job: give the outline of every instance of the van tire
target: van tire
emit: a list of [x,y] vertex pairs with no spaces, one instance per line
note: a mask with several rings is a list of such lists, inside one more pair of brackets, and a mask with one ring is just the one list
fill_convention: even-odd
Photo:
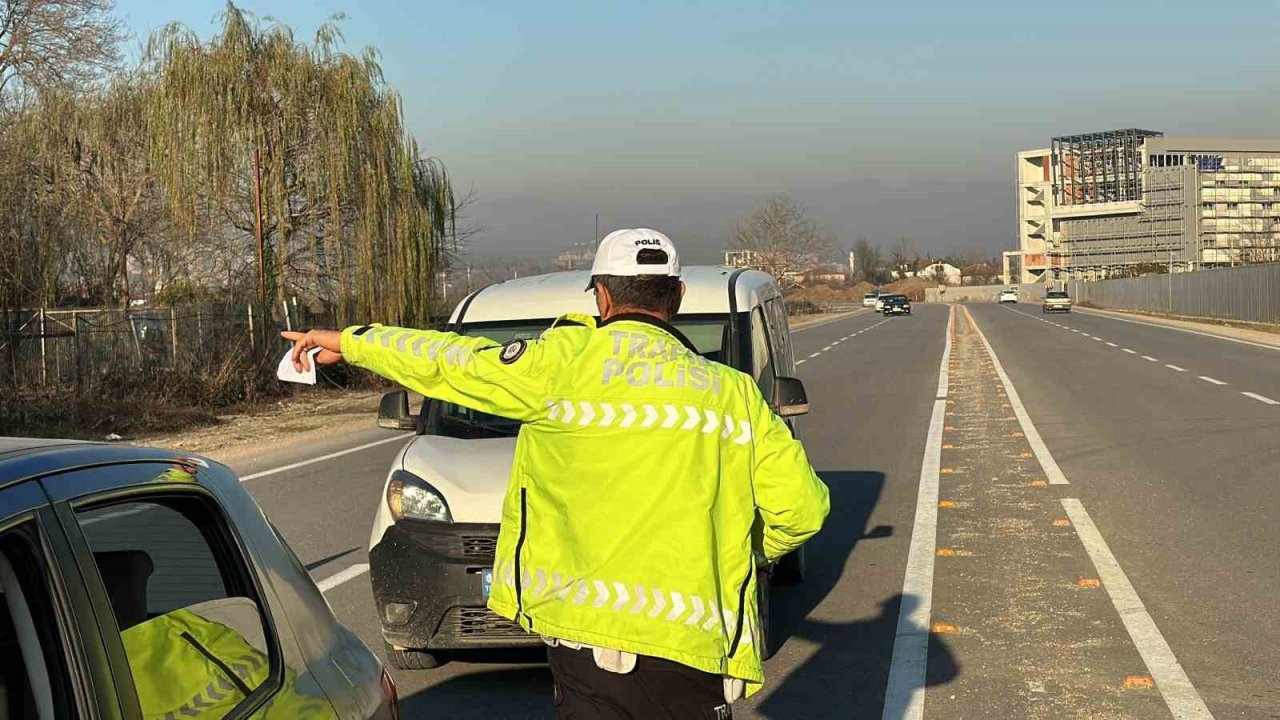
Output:
[[440,654],[420,650],[404,649],[399,649],[384,640],[384,648],[388,663],[393,667],[403,670],[425,670],[440,667],[445,661]]

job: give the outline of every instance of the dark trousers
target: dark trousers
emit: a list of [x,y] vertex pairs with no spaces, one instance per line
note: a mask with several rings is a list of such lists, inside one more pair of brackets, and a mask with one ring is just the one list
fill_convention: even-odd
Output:
[[633,671],[626,674],[612,673],[596,666],[591,649],[575,650],[561,646],[548,648],[548,657],[554,681],[555,704],[561,720],[732,720],[730,706],[725,702],[722,677],[663,659],[639,656]]

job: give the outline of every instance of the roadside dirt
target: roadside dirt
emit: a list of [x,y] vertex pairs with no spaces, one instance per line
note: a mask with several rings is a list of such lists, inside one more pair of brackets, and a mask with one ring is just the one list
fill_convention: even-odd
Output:
[[132,443],[157,447],[189,450],[218,459],[240,453],[251,447],[256,451],[267,451],[278,445],[303,443],[321,436],[329,436],[374,426],[381,390],[341,390],[327,389],[300,393],[290,399],[218,416],[218,424],[170,433],[153,434],[127,439]]

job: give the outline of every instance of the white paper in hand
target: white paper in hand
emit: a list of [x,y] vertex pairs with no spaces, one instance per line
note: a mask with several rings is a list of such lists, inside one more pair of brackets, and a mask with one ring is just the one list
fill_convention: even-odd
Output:
[[309,371],[298,372],[292,363],[292,346],[284,355],[279,364],[277,372],[278,379],[285,381],[312,385],[316,384],[317,380],[315,356],[323,349],[318,347],[308,350],[306,354],[309,358],[310,366]]

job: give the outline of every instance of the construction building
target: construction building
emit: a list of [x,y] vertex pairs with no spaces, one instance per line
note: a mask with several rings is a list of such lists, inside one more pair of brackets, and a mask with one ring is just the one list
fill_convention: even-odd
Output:
[[1168,137],[1150,130],[1128,129],[1052,138],[1050,148],[1020,152],[1016,156],[1017,250],[1004,253],[1004,282],[1027,283],[1072,278],[1097,279],[1159,271],[1181,272],[1205,268],[1280,260],[1280,141],[1198,137]]

